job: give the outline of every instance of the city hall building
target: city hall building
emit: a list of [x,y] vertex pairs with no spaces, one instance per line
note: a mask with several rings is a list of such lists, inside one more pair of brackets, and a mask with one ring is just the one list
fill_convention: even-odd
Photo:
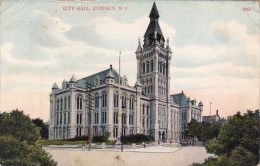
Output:
[[[183,91],[177,94],[170,94],[170,70],[172,54],[168,38],[166,41],[159,24],[159,14],[155,3],[154,3],[149,16],[150,22],[144,35],[143,46],[139,38],[138,46],[136,51],[137,69],[137,79],[134,86],[129,85],[127,77],[120,77],[119,73],[110,65],[104,70],[84,78],[78,79],[73,75],[69,81],[63,81],[61,87],[54,83],[50,97],[50,116],[49,139],[64,139],[71,138],[78,136],[88,135],[88,130],[90,125],[91,136],[99,135],[103,135],[107,132],[111,133],[109,139],[115,139],[122,135],[136,134],[140,133],[153,136],[156,141],[163,141],[180,142],[183,138],[183,132],[192,118],[201,121],[202,117],[203,105],[201,101],[197,103],[195,99],[190,99]],[[91,95],[93,99],[93,106],[90,110],[86,85],[91,85]]]

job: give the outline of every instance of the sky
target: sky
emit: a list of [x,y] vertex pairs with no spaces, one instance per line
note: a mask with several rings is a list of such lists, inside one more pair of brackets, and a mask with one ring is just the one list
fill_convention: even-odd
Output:
[[[36,2],[31,0],[10,0],[1,2],[0,45],[1,52],[0,71],[1,84],[0,93],[0,112],[9,111],[17,108],[34,118],[38,117],[47,121],[49,117],[49,97],[52,85],[56,82],[60,88],[63,80],[69,80],[73,74],[79,79],[109,68],[110,63],[118,71],[118,53],[122,51],[121,64],[121,73],[127,77],[132,87],[136,81],[136,57],[135,52],[138,45],[138,37],[143,43],[143,36],[149,23],[149,14],[152,7],[153,1],[102,1],[98,0],[90,1],[73,0],[69,1],[41,0]],[[259,30],[260,18],[259,3],[255,1],[161,1],[157,0],[156,4],[160,15],[159,22],[165,38],[169,38],[172,51],[172,58],[170,68],[171,81],[170,85],[172,94],[183,92],[192,99],[203,102],[204,106],[203,115],[210,115],[210,102],[212,115],[218,110],[221,117],[232,115],[239,111],[243,113],[249,109],[253,110],[259,109],[260,101],[259,97],[260,91],[259,76],[260,53]],[[101,8],[111,9],[116,10],[96,10]],[[120,6],[124,10],[119,10]]]

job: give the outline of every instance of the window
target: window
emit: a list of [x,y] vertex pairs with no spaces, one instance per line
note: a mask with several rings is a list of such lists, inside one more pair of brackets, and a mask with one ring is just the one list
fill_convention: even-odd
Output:
[[118,127],[114,127],[113,130],[113,137],[116,138],[117,138],[118,134]]
[[64,113],[64,124],[66,124],[66,113]]
[[64,110],[68,109],[67,108],[67,98],[65,96],[64,101]]
[[70,124],[70,112],[68,112],[68,124]]
[[98,133],[98,127],[94,126],[93,129],[93,133],[95,137]]
[[60,104],[60,111],[62,111],[63,107],[63,99],[61,99]]
[[126,108],[126,96],[122,96],[122,108]]
[[135,114],[131,113],[129,115],[129,125],[133,125],[134,115]]
[[60,113],[60,125],[62,125],[62,113]]
[[147,61],[146,68],[146,73],[149,73],[149,61]]
[[99,123],[99,114],[97,113],[95,113],[95,122],[94,120],[95,124],[97,124]]
[[149,114],[149,107],[147,105],[147,117]]
[[57,111],[59,111],[59,98],[57,101]]
[[99,97],[97,93],[95,96],[95,108],[99,108]]
[[122,115],[121,121],[122,119],[122,124],[126,124],[126,114],[124,112]]
[[142,66],[142,73],[145,74],[145,63],[143,63]]
[[142,111],[142,115],[145,115],[145,105],[143,105]]
[[104,93],[102,95],[102,107],[106,107],[107,105],[107,95],[108,94]]
[[106,112],[102,112],[101,116],[103,117],[101,117],[102,123],[106,123]]
[[130,110],[134,110],[134,98],[132,97],[130,97],[129,104],[129,108]]
[[70,109],[70,96],[68,96],[68,109]]
[[78,125],[82,124],[82,114],[78,113],[77,114],[77,123]]
[[151,73],[153,70],[153,60],[151,60]]
[[56,125],[59,125],[59,120],[58,122],[59,118],[59,114],[57,112],[56,117]]
[[81,127],[80,127],[78,128],[77,129],[77,136],[80,137],[82,133],[81,132]]
[[118,112],[114,112],[114,114],[113,118],[114,124],[118,124]]
[[113,102],[114,100],[114,107],[117,108],[118,108],[118,94],[114,94],[113,100],[114,98]]

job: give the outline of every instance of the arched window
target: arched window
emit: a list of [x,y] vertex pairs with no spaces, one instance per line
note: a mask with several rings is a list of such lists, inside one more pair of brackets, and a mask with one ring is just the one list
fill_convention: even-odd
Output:
[[149,61],[147,61],[146,66],[146,73],[149,73]]
[[95,108],[99,108],[99,95],[97,94],[95,94]]
[[122,108],[126,108],[126,96],[122,96]]
[[76,104],[77,111],[78,110],[82,110],[82,108],[83,100],[81,96],[78,96],[76,99],[77,106]]
[[108,94],[104,93],[102,95],[102,107],[106,107],[107,105],[107,95]]
[[142,68],[142,73],[145,74],[145,63],[143,63],[142,67],[143,69]]

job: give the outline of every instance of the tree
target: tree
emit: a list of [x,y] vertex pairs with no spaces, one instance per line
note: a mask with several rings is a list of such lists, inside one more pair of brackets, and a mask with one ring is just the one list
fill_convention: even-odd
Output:
[[39,131],[37,127],[33,123],[29,116],[23,114],[23,111],[14,110],[9,113],[0,113],[0,164],[6,166],[26,166],[30,165],[45,166],[53,166],[57,165],[50,155],[43,150],[38,144],[37,146],[37,141],[39,137]]
[[38,146],[34,145],[30,145],[25,142],[21,142],[17,139],[15,137],[8,135],[10,136],[0,136],[0,150],[1,148],[0,155],[0,163],[5,166],[11,165],[14,166],[26,166],[30,165],[49,166],[56,166],[57,164],[52,158],[51,156]]
[[48,139],[48,126],[45,124],[44,123],[42,119],[38,118],[34,119],[32,119],[32,121],[40,130],[41,138],[44,139]]
[[[206,148],[209,153],[213,153],[218,156],[220,157],[222,156],[226,156],[231,159],[235,154],[239,154],[238,152],[236,153],[234,151],[236,148],[241,146],[243,148],[254,155],[255,157],[255,163],[256,165],[259,161],[259,153],[260,131],[260,127],[259,112],[255,112],[249,111],[243,117],[239,112],[230,119],[227,124],[226,124],[221,128],[220,133],[217,139],[211,140],[206,146]],[[245,151],[240,148],[239,151],[241,151],[245,154],[247,154]],[[249,156],[251,155],[246,155]]]
[[199,128],[200,123],[198,122],[194,119],[193,118],[190,122],[189,124],[188,122],[188,129],[187,127],[188,131],[188,135],[192,137],[192,143],[194,147],[195,136],[196,138],[198,136]]
[[220,156],[216,158],[212,157],[209,158],[204,161],[205,162],[201,164],[197,163],[195,163],[191,166],[255,166],[255,156],[243,147],[239,146],[240,147],[237,147],[232,151],[230,156]]
[[17,109],[9,113],[4,113],[0,114],[0,136],[3,135],[11,135],[16,138],[20,141],[25,141],[29,144],[35,144],[39,137],[39,131],[37,127],[33,124],[29,116],[25,115],[24,115],[23,111],[20,111]]

